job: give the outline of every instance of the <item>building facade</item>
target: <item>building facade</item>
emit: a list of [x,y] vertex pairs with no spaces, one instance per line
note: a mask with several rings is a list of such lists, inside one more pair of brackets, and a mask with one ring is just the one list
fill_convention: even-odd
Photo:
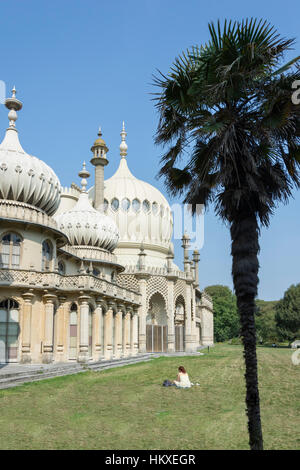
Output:
[[20,143],[16,127],[17,113],[22,107],[14,89],[11,97],[6,100],[9,122],[4,139],[0,145],[0,362],[44,363],[76,361],[83,362],[128,356],[146,352],[194,351],[201,345],[213,344],[213,314],[211,300],[207,294],[199,290],[199,253],[194,250],[191,261],[189,257],[189,238],[186,233],[182,239],[184,258],[184,272],[175,265],[171,240],[173,229],[172,213],[167,200],[155,187],[134,177],[128,168],[126,134],[123,123],[120,148],[121,160],[117,172],[109,180],[104,180],[104,169],[108,162],[107,157],[108,149],[100,131],[91,149],[92,153],[91,163],[95,168],[95,185],[87,190],[87,179],[90,175],[85,164],[79,173],[81,187],[74,183],[62,189],[58,178],[50,167],[41,160],[25,152]]

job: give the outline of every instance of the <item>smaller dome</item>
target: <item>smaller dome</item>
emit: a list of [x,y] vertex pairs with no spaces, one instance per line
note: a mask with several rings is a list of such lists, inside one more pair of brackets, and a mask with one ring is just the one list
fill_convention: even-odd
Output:
[[88,195],[86,191],[86,178],[90,175],[85,169],[85,163],[83,169],[79,174],[82,178],[82,191],[77,202],[73,208],[54,217],[60,230],[68,236],[71,245],[78,245],[98,247],[112,252],[117,245],[119,238],[119,231],[114,221],[109,217],[93,208],[89,201]]
[[99,128],[98,135],[99,136],[95,141],[91,149],[93,152],[95,148],[100,147],[104,148],[106,154],[108,152],[108,148],[102,136],[101,128]]
[[105,141],[101,138],[97,138],[99,139],[96,139],[93,145],[94,146],[102,146],[100,145],[106,146],[106,145]]

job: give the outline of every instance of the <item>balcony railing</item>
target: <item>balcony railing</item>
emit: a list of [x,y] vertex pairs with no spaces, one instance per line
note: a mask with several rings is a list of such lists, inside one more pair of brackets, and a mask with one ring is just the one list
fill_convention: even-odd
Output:
[[62,275],[55,272],[41,272],[32,270],[10,269],[2,268],[0,271],[0,286],[8,286],[25,288],[46,289],[55,289],[61,291],[73,292],[79,290],[88,291],[114,299],[119,302],[123,301],[138,305],[140,304],[140,296],[138,292],[131,289],[126,289],[114,283],[108,281],[104,279],[100,279],[90,274],[84,274],[69,276]]

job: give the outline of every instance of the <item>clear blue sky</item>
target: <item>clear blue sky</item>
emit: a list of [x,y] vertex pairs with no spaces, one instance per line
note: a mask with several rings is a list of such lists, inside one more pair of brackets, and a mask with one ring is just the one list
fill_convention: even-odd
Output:
[[[162,181],[155,180],[159,167],[160,149],[154,146],[153,140],[158,118],[149,94],[153,92],[152,75],[157,68],[166,73],[175,57],[183,50],[193,45],[204,43],[208,37],[207,22],[227,18],[237,19],[252,16],[265,18],[275,25],[281,34],[288,37],[299,37],[300,0],[278,2],[253,0],[248,2],[234,0],[205,2],[198,0],[112,0],[65,0],[61,1],[15,0],[0,3],[1,67],[0,79],[5,81],[9,90],[15,85],[24,104],[17,123],[22,144],[26,151],[46,161],[58,175],[63,186],[77,180],[77,173],[84,159],[90,161],[90,148],[100,124],[109,149],[110,166],[106,167],[106,177],[112,175],[118,166],[121,123],[125,119],[128,136],[128,164],[135,175],[159,187],[166,194]],[[290,284],[300,282],[299,218],[300,196],[298,192],[288,206],[279,206],[269,229],[262,231],[261,241],[259,297],[266,300],[279,299]],[[230,243],[228,229],[221,224],[211,210],[205,219],[205,242],[201,254],[200,275],[201,287],[218,283],[232,287],[231,274]],[[0,104],[0,123],[2,136],[7,125],[7,110]],[[182,255],[179,242],[175,246],[176,261],[180,266]],[[288,57],[299,54],[299,40],[295,49]]]

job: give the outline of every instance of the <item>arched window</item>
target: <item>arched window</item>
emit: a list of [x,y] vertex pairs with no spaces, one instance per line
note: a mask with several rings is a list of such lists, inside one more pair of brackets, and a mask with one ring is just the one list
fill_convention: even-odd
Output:
[[134,212],[138,212],[140,209],[141,204],[139,200],[136,197],[132,202],[132,208]]
[[111,202],[111,206],[114,211],[117,211],[119,207],[119,200],[117,198],[113,198]]
[[111,274],[111,282],[115,282],[116,280],[116,274],[114,270]]
[[59,261],[58,264],[58,270],[59,274],[64,275],[65,273],[65,264],[61,261]]
[[143,209],[145,213],[149,212],[150,208],[150,204],[148,200],[144,200],[143,203]]
[[50,270],[51,266],[51,262],[53,257],[53,248],[51,242],[47,240],[44,240],[42,244],[42,271],[49,270]]
[[73,302],[70,308],[70,312],[69,333],[69,359],[76,359],[77,357],[77,343],[78,325],[77,304]]
[[156,215],[158,213],[159,207],[157,203],[158,202],[153,202],[152,207],[153,214]]
[[20,329],[19,324],[19,303],[12,299],[6,299],[0,303],[0,362],[16,362],[18,359],[18,341]]
[[98,269],[94,268],[93,269],[93,275],[97,277],[101,276],[100,275],[100,271]]
[[108,208],[109,203],[108,202],[105,198],[104,200],[103,207],[104,208],[104,212],[106,212]]
[[14,233],[8,233],[3,236],[1,240],[1,257],[0,264],[1,262],[1,267],[6,268],[16,268],[20,266],[21,239],[21,237]]
[[122,208],[126,213],[129,210],[130,206],[130,200],[128,198],[124,198],[121,203],[122,207]]

